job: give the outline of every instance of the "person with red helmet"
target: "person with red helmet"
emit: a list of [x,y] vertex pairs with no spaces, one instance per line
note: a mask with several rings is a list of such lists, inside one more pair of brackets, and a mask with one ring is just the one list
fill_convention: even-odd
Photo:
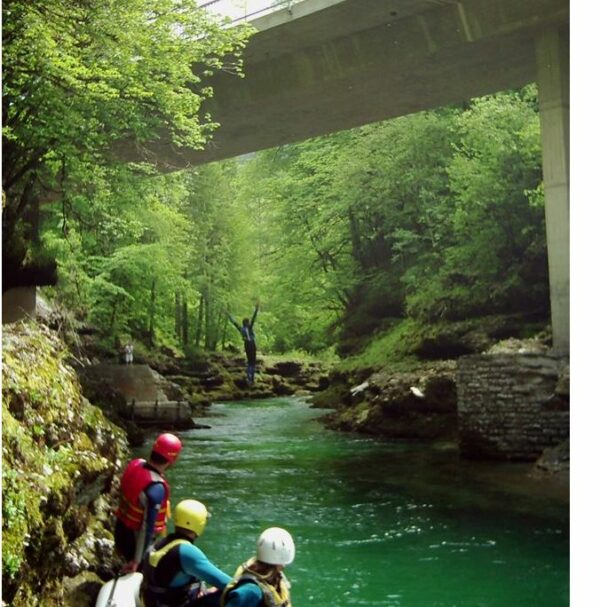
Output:
[[164,474],[167,468],[174,464],[182,448],[181,440],[171,433],[162,433],[154,442],[149,460],[138,458],[131,461],[127,466],[120,480],[120,497],[116,515],[117,519],[114,534],[116,551],[127,561],[121,570],[122,573],[136,571],[144,555],[156,536],[164,532],[169,514],[169,499],[170,489]]

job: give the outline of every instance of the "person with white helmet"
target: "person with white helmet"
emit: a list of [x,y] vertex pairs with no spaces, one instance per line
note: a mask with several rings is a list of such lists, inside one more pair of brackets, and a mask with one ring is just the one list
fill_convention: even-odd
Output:
[[295,547],[293,539],[289,532],[279,527],[271,527],[262,532],[257,541],[256,555],[241,565],[237,570],[232,581],[227,585],[221,596],[221,607],[291,607],[290,589],[291,585],[283,572],[284,567],[292,563],[295,556]]
[[219,604],[219,592],[204,592],[204,581],[221,590],[231,581],[231,577],[216,567],[193,542],[203,533],[209,516],[204,504],[190,498],[178,503],[174,511],[174,532],[156,542],[145,556],[142,567],[143,577],[141,592],[145,607],[207,607]]
[[175,463],[182,448],[181,439],[170,433],[163,433],[155,439],[148,462],[142,458],[133,459],[127,466],[120,480],[119,504],[116,511],[115,546],[117,553],[126,561],[120,572],[124,573],[136,571],[146,551],[155,537],[165,532],[167,520],[169,516],[169,486],[164,475],[166,469]]

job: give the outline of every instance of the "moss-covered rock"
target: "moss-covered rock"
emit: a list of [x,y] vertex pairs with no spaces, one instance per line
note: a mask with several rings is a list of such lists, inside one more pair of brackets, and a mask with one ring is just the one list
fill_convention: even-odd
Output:
[[[3,599],[13,607],[51,607],[64,604],[63,577],[107,566],[97,558],[96,542],[110,541],[110,534],[104,528],[111,509],[99,507],[99,498],[111,492],[127,450],[125,434],[105,418],[100,410],[83,398],[75,371],[67,363],[69,353],[64,343],[48,328],[30,321],[3,327],[2,435],[3,449]],[[82,555],[78,542],[87,535],[94,557],[88,559]]]
[[356,383],[361,376],[345,376],[339,373],[329,389],[321,394],[317,404],[324,407],[328,397],[336,400],[331,403],[336,410],[322,418],[327,426],[334,429],[403,438],[434,439],[454,439],[457,431],[457,407],[455,377],[456,365],[451,360],[429,364],[414,372],[374,372],[360,383]]

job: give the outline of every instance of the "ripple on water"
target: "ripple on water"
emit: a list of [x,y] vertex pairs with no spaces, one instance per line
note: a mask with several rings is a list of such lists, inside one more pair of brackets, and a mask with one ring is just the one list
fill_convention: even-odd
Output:
[[213,515],[200,544],[214,562],[230,572],[253,551],[258,531],[273,524],[289,527],[297,542],[297,557],[288,572],[293,585],[294,604],[333,607],[480,607],[526,607],[543,604],[560,607],[568,605],[568,527],[545,520],[539,502],[525,511],[512,508],[517,504],[469,475],[472,468],[465,468],[456,478],[447,453],[431,452],[426,446],[329,432],[313,420],[323,413],[293,399],[247,403],[230,403],[213,406],[214,416],[200,420],[212,427],[183,432],[185,448],[177,465],[168,473],[173,489],[173,500],[200,495]]

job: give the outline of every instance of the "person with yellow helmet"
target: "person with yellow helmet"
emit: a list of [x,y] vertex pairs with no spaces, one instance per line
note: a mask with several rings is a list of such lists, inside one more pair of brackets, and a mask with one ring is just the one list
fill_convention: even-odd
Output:
[[164,475],[167,468],[175,463],[182,448],[181,439],[170,433],[163,433],[157,437],[153,445],[149,460],[138,458],[131,461],[126,468],[120,480],[119,503],[116,512],[116,522],[114,535],[116,552],[126,561],[120,572],[124,573],[136,571],[146,551],[156,536],[165,532],[169,509],[169,486]]
[[145,607],[194,607],[218,605],[219,592],[205,593],[203,589],[204,582],[212,585],[221,590],[231,581],[231,577],[216,567],[193,542],[202,534],[207,523],[208,513],[204,504],[191,498],[178,503],[174,511],[174,532],[156,542],[146,554],[142,566],[143,578],[141,593]]
[[257,541],[256,555],[241,565],[236,572],[232,581],[226,586],[221,596],[221,607],[291,607],[290,584],[283,571],[284,567],[292,563],[295,556],[295,546],[292,536],[284,529],[277,527],[271,527],[262,532]]

